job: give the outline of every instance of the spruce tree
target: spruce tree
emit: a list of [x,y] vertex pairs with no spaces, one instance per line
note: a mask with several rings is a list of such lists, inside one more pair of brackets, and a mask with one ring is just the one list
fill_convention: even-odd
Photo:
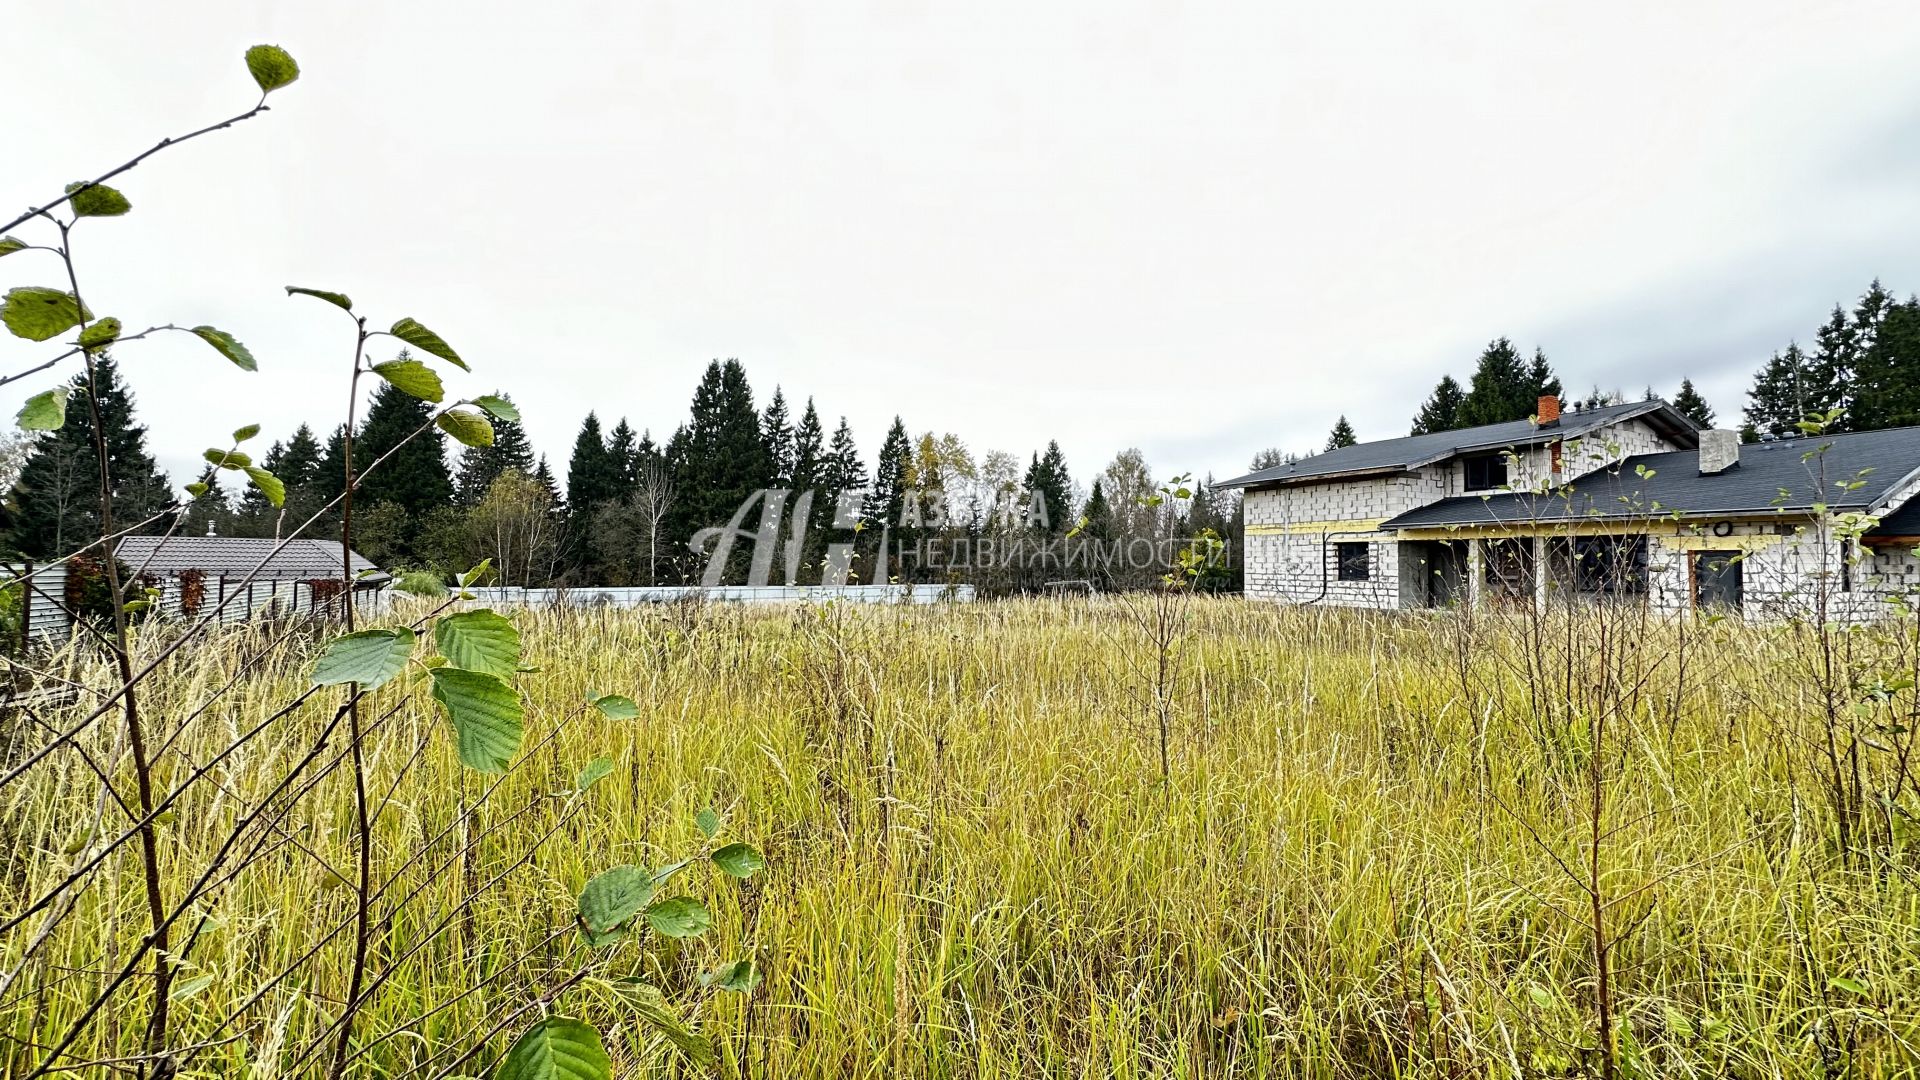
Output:
[[1465,394],[1460,385],[1451,375],[1443,376],[1414,419],[1410,434],[1415,435],[1431,434],[1456,429],[1461,426],[1460,410]]
[[1096,476],[1081,516],[1085,522],[1079,535],[1094,540],[1112,539],[1114,528],[1112,511],[1105,493],[1102,479]]
[[614,480],[615,498],[624,498],[631,493],[635,480],[640,455],[637,435],[623,416],[607,436],[608,458]]
[[1354,430],[1345,416],[1341,415],[1331,432],[1325,449],[1330,451],[1355,445],[1357,440]]
[[406,524],[398,530],[400,547],[409,555],[414,554],[412,543],[432,512],[452,505],[454,486],[446,458],[442,431],[433,423],[435,407],[383,382],[376,390],[362,426],[355,439],[353,457],[355,472],[361,477],[355,496],[356,512],[389,503],[404,511]]
[[345,463],[345,425],[338,425],[330,435],[312,482],[316,493],[324,504],[339,498],[344,489]]
[[1689,379],[1683,378],[1680,387],[1671,404],[1678,411],[1703,429],[1712,428],[1716,415],[1705,400],[1697,391]]
[[[1524,360],[1510,340],[1503,337],[1490,342],[1480,357],[1468,391],[1459,408],[1459,422],[1461,427],[1473,427],[1526,419],[1536,411],[1542,378],[1541,372]],[[1536,364],[1544,365],[1544,357],[1537,355]]]
[[761,423],[762,439],[768,463],[769,483],[775,487],[792,487],[797,456],[795,440],[796,434],[790,421],[788,408],[780,387],[776,386],[773,396],[763,415]]
[[1795,342],[1783,352],[1776,352],[1757,375],[1748,393],[1749,403],[1745,408],[1746,432],[1751,436],[1766,434],[1781,436],[1796,434],[1800,423],[1812,409],[1806,390],[1806,356]]
[[1860,358],[1853,418],[1856,430],[1872,430],[1920,424],[1920,298],[1888,306],[1878,314],[1871,343]]
[[865,489],[868,484],[867,474],[847,421],[843,415],[832,437],[822,465],[821,484],[830,520],[832,507],[843,493]]
[[[93,409],[87,404],[87,372],[81,371],[71,379],[64,424],[59,429],[39,436],[23,464],[10,499],[8,545],[25,556],[38,559],[65,554],[101,538],[99,459],[94,446]],[[166,477],[157,468],[145,445],[145,428],[135,422],[133,398],[120,381],[118,366],[103,352],[94,361],[93,385],[112,486],[115,527],[125,529],[165,510],[174,500]],[[141,530],[148,533],[164,531],[164,519]]]
[[596,414],[589,411],[579,430],[569,461],[567,481],[566,501],[577,521],[589,514],[601,504],[615,497],[619,483],[619,470],[610,453]]
[[809,397],[800,422],[794,432],[790,483],[797,492],[815,488],[820,482],[825,465],[822,427],[813,400]]
[[694,394],[689,423],[678,431],[668,445],[667,458],[677,498],[668,519],[666,546],[684,549],[701,528],[724,526],[755,491],[768,487],[772,474],[757,412],[744,367],[737,359],[711,362]]
[[1061,451],[1056,441],[1050,441],[1044,454],[1035,455],[1023,481],[1030,494],[1030,506],[1035,496],[1044,504],[1046,519],[1043,524],[1036,513],[1030,524],[1049,535],[1062,535],[1071,525],[1071,480]]
[[1549,396],[1560,397],[1563,389],[1561,381],[1553,371],[1542,349],[1537,348],[1528,370],[1529,381],[1532,387],[1532,401],[1529,405],[1528,416],[1532,416],[1537,409],[1539,398]]
[[531,475],[535,461],[533,450],[522,423],[514,420],[493,418],[494,441],[491,445],[466,447],[461,453],[457,481],[457,505],[464,509],[470,509],[484,500],[494,481],[509,470]]
[[911,484],[910,477],[912,447],[902,420],[896,415],[879,449],[874,478],[874,487],[868,503],[868,516],[881,526],[891,530],[896,537],[905,535],[901,527],[906,494]]

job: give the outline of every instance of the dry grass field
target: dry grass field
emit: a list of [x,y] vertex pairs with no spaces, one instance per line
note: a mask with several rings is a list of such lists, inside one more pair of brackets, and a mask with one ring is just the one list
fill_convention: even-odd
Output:
[[[418,684],[400,678],[370,696],[368,786],[376,805],[371,989],[355,1030],[350,1076],[480,1076],[526,1021],[550,1007],[598,1025],[620,1076],[885,1077],[1531,1077],[1601,1075],[1604,1022],[1619,1075],[1650,1077],[1920,1076],[1920,792],[1911,774],[1914,619],[1862,630],[1651,622],[1636,613],[1391,616],[1190,599],[1166,626],[1145,598],[890,608],[703,608],[514,614],[526,641],[528,724],[522,758],[502,777],[460,767],[446,722]],[[321,638],[305,629],[238,627],[166,661],[141,703],[159,730],[158,782],[186,791],[159,832],[168,897],[208,879],[174,939],[173,1046],[186,1049],[183,1076],[323,1075],[354,916],[352,787],[340,740],[317,742],[339,699],[328,693],[263,726],[303,689]],[[28,1076],[118,971],[147,928],[139,861],[122,845],[72,899],[24,912],[126,822],[94,770],[126,771],[116,727],[106,721],[2,788],[0,1073]],[[587,947],[575,926],[576,896],[592,874],[621,863],[655,868],[684,859],[677,885],[713,910],[705,935]],[[90,686],[116,685],[98,661],[72,651],[45,662],[78,698],[7,718],[10,762],[79,714]],[[66,1063],[138,1055],[151,984],[134,976],[83,1029]],[[702,1066],[617,990],[631,976],[655,986],[718,1058]],[[766,870],[735,881],[699,857],[733,839],[764,851]],[[751,956],[760,980],[746,995],[704,986],[703,974]],[[605,692],[632,696],[638,718],[610,718],[587,703]],[[582,792],[580,770],[604,754],[614,771]],[[695,822],[709,807],[723,819],[714,841]]]

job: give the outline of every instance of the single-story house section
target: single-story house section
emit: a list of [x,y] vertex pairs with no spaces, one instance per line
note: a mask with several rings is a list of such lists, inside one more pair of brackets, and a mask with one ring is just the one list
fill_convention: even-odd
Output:
[[[262,610],[290,613],[326,609],[344,589],[341,543],[315,538],[276,539],[179,535],[124,537],[117,544],[117,558],[137,576],[160,583],[164,609],[190,616],[221,603],[223,616],[241,617]],[[354,593],[364,596],[391,583],[392,576],[356,552],[350,552]]]
[[1668,611],[1705,607],[1769,614],[1814,610],[1858,616],[1920,589],[1920,427],[1741,444],[1733,431],[1703,431],[1658,399],[1561,414],[1557,398],[1542,398],[1531,420],[1360,444],[1249,474],[1219,486],[1245,489],[1245,592],[1254,599],[1393,609],[1560,599],[1631,599]]

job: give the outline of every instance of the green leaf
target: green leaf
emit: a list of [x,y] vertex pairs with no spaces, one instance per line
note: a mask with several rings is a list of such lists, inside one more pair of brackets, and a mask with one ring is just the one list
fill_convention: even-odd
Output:
[[214,982],[216,978],[215,973],[206,973],[175,983],[169,993],[169,999],[175,1001],[181,1001],[189,999],[204,990]]
[[0,236],[0,256],[4,256],[31,246],[10,235]]
[[637,719],[641,713],[633,698],[616,694],[605,694],[593,700],[592,704],[611,720],[630,720]]
[[612,1064],[595,1028],[579,1020],[557,1015],[544,1018],[534,1025],[515,1042],[494,1072],[494,1080],[612,1080]]
[[122,331],[122,324],[120,319],[109,317],[94,322],[86,327],[79,336],[78,343],[84,350],[93,351],[110,344],[118,339]]
[[372,689],[388,681],[403,670],[415,642],[414,631],[404,628],[367,630],[339,636],[328,643],[316,664],[312,680],[315,685],[337,685],[357,682],[364,689]]
[[234,443],[241,443],[256,437],[260,432],[262,426],[256,423],[247,425],[235,430],[233,434]]
[[200,337],[237,366],[249,372],[257,371],[256,361],[248,349],[230,334],[211,326],[202,325],[193,328],[191,332]]
[[583,793],[614,772],[614,763],[612,757],[601,756],[593,759],[578,774],[576,780],[576,789]]
[[464,370],[471,369],[442,338],[412,318],[403,318],[392,325],[390,332],[401,340],[430,354],[450,362]]
[[511,401],[500,395],[483,395],[473,399],[472,403],[497,419],[517,422],[521,420],[521,414]]
[[484,416],[471,410],[455,408],[444,412],[437,417],[436,422],[438,426],[457,441],[467,446],[483,447],[492,445],[494,437],[492,426]]
[[285,485],[279,478],[264,468],[256,466],[249,466],[244,469],[252,485],[276,508],[283,507],[285,500]]
[[696,826],[709,840],[718,834],[721,824],[720,816],[710,807],[697,812],[695,820]]
[[590,943],[598,945],[614,941],[613,933],[635,918],[647,905],[653,893],[652,882],[644,870],[625,864],[602,872],[588,881],[578,898],[579,919],[589,932]]
[[484,558],[479,564],[458,575],[457,580],[460,587],[464,589],[471,586],[487,574],[491,568],[491,558]]
[[64,191],[69,195],[69,203],[76,217],[106,217],[125,215],[131,208],[130,202],[120,191],[107,185],[80,181],[68,184]]
[[185,491],[196,499],[204,496],[210,489],[209,485],[205,483],[196,481],[185,485]]
[[709,1040],[692,1032],[684,1025],[659,989],[639,979],[630,977],[608,982],[608,986],[648,1024],[663,1035],[698,1065],[704,1067],[713,1065],[717,1059]]
[[47,341],[92,317],[74,295],[54,288],[22,286],[9,291],[0,307],[0,319],[15,336],[34,341]]
[[17,414],[18,427],[28,431],[53,431],[62,428],[65,420],[65,404],[69,388],[63,385],[29,397]]
[[746,879],[766,867],[765,859],[758,850],[744,843],[733,843],[712,852],[711,859],[724,872],[736,878]]
[[264,95],[297,81],[300,73],[298,65],[288,52],[279,46],[262,44],[250,47],[244,55],[247,68]]
[[238,470],[252,464],[250,456],[238,450],[225,450],[210,448],[203,452],[203,458],[211,464],[224,469]]
[[1829,980],[1829,987],[1846,991],[1855,995],[1863,997],[1869,996],[1870,990],[1866,982],[1858,978],[1839,976]]
[[521,745],[524,729],[524,713],[519,697],[512,687],[495,675],[454,667],[433,668],[433,696],[446,707],[456,732],[460,759],[471,768],[487,772],[505,772]]
[[492,610],[480,609],[444,617],[437,622],[434,629],[436,642],[441,652],[454,667],[490,674],[505,680],[515,676],[521,653],[520,635],[512,622]]
[[423,401],[438,403],[444,399],[444,388],[439,376],[422,362],[408,359],[390,361],[374,364],[372,370],[389,383],[408,395]]
[[293,286],[285,286],[288,295],[307,295],[323,300],[349,312],[352,310],[352,301],[343,293]]
[[742,994],[749,993],[759,982],[759,973],[753,961],[748,958],[723,966],[702,976],[701,982],[707,986]]
[[668,899],[652,905],[647,910],[647,918],[650,925],[656,932],[668,937],[684,939],[698,936],[710,928],[712,921],[711,913],[701,902],[693,898],[683,896]]

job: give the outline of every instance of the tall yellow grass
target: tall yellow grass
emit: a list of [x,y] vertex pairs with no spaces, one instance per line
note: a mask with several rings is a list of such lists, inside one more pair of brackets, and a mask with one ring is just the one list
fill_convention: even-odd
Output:
[[[519,613],[530,663],[528,756],[462,825],[491,779],[462,769],[432,704],[398,681],[374,694],[375,881],[396,881],[379,905],[373,970],[386,976],[358,1021],[355,1076],[427,1076],[480,1047],[456,1072],[477,1073],[569,975],[645,976],[720,1048],[723,1074],[759,1077],[1534,1077],[1594,1073],[1593,956],[1576,869],[1585,853],[1584,728],[1543,722],[1529,702],[1528,620],[1397,617],[1196,600],[1180,660],[1169,782],[1163,784],[1145,677],[1150,651],[1123,601],[1056,601],[906,608]],[[1610,897],[1622,1063],[1640,1077],[1920,1076],[1920,886],[1905,832],[1843,858],[1814,769],[1824,698],[1803,678],[1805,640],[1781,629],[1691,626],[1692,671],[1661,667],[1644,709],[1611,729],[1603,882]],[[192,1046],[188,1075],[272,1077],[316,1073],[327,1056],[302,1056],[336,1014],[350,945],[352,846],[351,780],[338,771],[299,798],[253,859],[204,903],[177,984],[175,1045]],[[144,932],[144,897],[131,853],[113,858],[0,1001],[0,1063],[11,1076],[33,1068]],[[571,931],[575,894],[591,874],[618,863],[659,865],[701,850],[694,814],[710,805],[726,816],[725,835],[763,848],[770,868],[744,884],[695,868],[685,884],[716,913],[706,938],[586,950]],[[269,631],[241,628],[169,662],[143,703],[168,739],[163,788],[302,689],[317,640],[296,635],[184,730],[178,719],[232,676]],[[62,753],[0,793],[7,845],[0,909],[16,910],[67,871],[90,839],[100,784],[78,753]],[[316,702],[234,753],[165,825],[163,853],[176,897],[232,822],[267,795],[333,712]],[[600,1025],[622,1077],[699,1071],[589,981],[561,991],[554,1007]],[[76,1060],[138,1054],[146,980],[133,978],[75,1047]],[[764,981],[747,997],[703,990],[697,977],[715,962],[753,955]],[[633,695],[641,718],[610,721],[584,703],[607,691]],[[579,767],[605,753],[618,768],[584,796],[571,791]],[[112,762],[115,729],[106,723],[83,742],[95,762]],[[39,918],[4,938],[0,963],[13,970]],[[1888,658],[1909,655],[1912,627],[1880,630]],[[107,686],[106,672],[70,654],[63,674]],[[1665,623],[1643,633],[1643,648],[1673,648],[1681,629]],[[78,704],[40,716],[56,727]]]

